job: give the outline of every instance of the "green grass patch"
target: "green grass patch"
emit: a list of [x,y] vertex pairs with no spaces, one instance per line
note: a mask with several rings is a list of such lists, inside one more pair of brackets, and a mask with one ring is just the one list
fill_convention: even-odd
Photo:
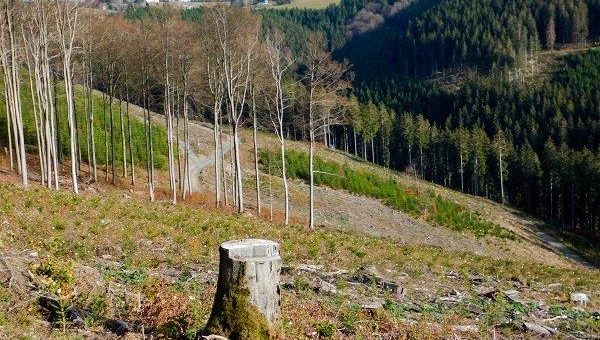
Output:
[[[347,164],[341,164],[314,157],[315,171],[314,178],[315,185],[326,186],[336,189],[342,189],[354,194],[362,195],[378,199],[393,208],[406,213],[416,218],[422,218],[430,222],[453,230],[470,232],[480,237],[485,236],[491,236],[514,239],[515,235],[497,225],[485,220],[464,207],[449,200],[445,199],[431,191],[424,192],[404,187],[391,177],[387,178],[366,171],[354,169]],[[286,150],[286,168],[288,177],[309,181],[308,154],[294,150]],[[259,152],[260,161],[264,168],[281,169],[281,158],[280,153],[262,149]],[[274,174],[281,175],[281,170],[276,170]]]

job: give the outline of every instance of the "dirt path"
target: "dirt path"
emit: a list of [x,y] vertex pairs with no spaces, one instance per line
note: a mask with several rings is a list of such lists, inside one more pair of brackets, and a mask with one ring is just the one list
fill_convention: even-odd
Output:
[[[200,180],[204,169],[215,164],[215,154],[214,148],[207,156],[198,156],[194,151],[193,145],[190,149],[190,184],[191,192],[201,192]],[[204,134],[208,134],[212,135],[214,130],[194,122],[190,122],[189,127],[190,135]],[[230,141],[223,142],[222,147],[226,155],[230,153],[232,146]],[[180,147],[183,152],[184,150],[184,145],[183,141],[180,141]]]
[[[190,184],[191,192],[201,192],[201,179],[203,171],[208,167],[214,165],[215,161],[215,157],[213,137],[213,129],[209,127],[205,126],[198,122],[189,120],[190,147],[189,151],[190,173]],[[144,119],[144,110],[138,106],[130,104],[130,109],[132,114],[140,119]],[[153,123],[165,127],[166,124],[163,115],[156,113],[151,113]],[[180,123],[179,130],[180,135],[179,148],[181,152],[185,152],[185,144],[183,139],[184,131],[184,126]],[[223,141],[223,149],[226,155],[231,152],[231,141]]]

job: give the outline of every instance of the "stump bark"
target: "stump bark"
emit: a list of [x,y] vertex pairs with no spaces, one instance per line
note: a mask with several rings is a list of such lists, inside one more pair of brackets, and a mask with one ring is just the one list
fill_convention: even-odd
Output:
[[281,258],[279,254],[279,245],[274,241],[255,239],[229,241],[222,244],[219,250],[220,254],[219,273],[216,293],[210,318],[205,329],[204,334],[219,334],[232,339],[268,339],[274,336],[272,327],[278,320],[280,313],[280,300],[279,281],[281,266]]

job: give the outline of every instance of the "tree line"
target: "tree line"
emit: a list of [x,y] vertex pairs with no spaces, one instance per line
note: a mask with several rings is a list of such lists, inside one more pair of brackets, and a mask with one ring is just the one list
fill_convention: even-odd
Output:
[[[301,55],[292,54],[287,39],[279,30],[263,28],[261,15],[247,8],[214,7],[191,20],[170,5],[144,10],[141,15],[125,17],[91,11],[71,1],[41,0],[30,3],[8,2],[4,18],[19,20],[20,26],[2,26],[7,37],[23,35],[2,50],[18,56],[3,61],[7,109],[11,119],[7,119],[7,148],[11,162],[17,159],[24,186],[28,184],[24,130],[18,119],[32,113],[36,118],[36,146],[39,152],[41,183],[58,189],[62,151],[56,120],[63,116],[57,111],[65,110],[69,119],[69,147],[67,157],[71,170],[71,184],[74,192],[79,193],[78,184],[84,175],[80,171],[82,156],[80,138],[86,139],[90,181],[98,181],[99,165],[96,158],[98,142],[95,138],[94,96],[97,90],[102,92],[105,180],[115,182],[118,177],[130,176],[132,185],[136,185],[134,149],[143,143],[146,165],[146,181],[150,200],[155,201],[156,176],[155,143],[156,119],[164,119],[165,130],[162,140],[166,145],[166,154],[170,201],[174,203],[190,194],[192,188],[190,156],[190,116],[209,118],[213,124],[215,190],[214,194],[216,206],[232,205],[239,213],[245,210],[244,180],[240,134],[243,127],[253,127],[256,192],[258,214],[261,206],[257,140],[259,129],[271,131],[277,135],[283,160],[291,121],[305,131],[310,142],[311,170],[315,143],[329,133],[331,126],[345,122],[348,102],[346,94],[350,86],[351,75],[349,63],[335,61],[327,50],[326,40],[321,34],[311,34]],[[143,109],[144,138],[132,138],[132,121],[129,103],[135,103]],[[34,112],[25,112],[18,107],[24,101],[18,87],[24,75],[29,78]],[[290,211],[289,192],[284,166],[283,184],[285,189],[285,223],[289,222]],[[77,124],[76,102],[85,104],[85,125]],[[314,183],[310,183],[310,227],[314,226]],[[57,104],[56,84],[64,85],[65,107]],[[77,96],[78,88],[83,88],[83,98]]]
[[551,78],[536,86],[483,77],[472,81],[455,93],[444,90],[429,82],[411,81],[385,83],[382,88],[372,87],[358,91],[358,96],[385,103],[397,112],[403,112],[395,122],[390,147],[392,151],[392,168],[407,169],[417,176],[466,192],[509,203],[559,226],[584,233],[597,234],[600,224],[597,208],[600,204],[599,121],[600,99],[597,87],[600,77],[600,50],[593,49],[585,53],[568,55],[562,59],[561,65]]

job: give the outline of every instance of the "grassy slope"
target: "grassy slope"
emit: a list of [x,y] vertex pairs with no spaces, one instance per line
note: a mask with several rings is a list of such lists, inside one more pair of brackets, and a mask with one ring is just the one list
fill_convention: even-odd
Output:
[[[109,147],[109,161],[110,159],[110,119],[108,102],[103,108],[103,97],[94,92],[93,99],[95,140],[96,146],[96,155],[98,164],[106,164],[104,119],[106,119],[108,143]],[[26,144],[31,145],[37,144],[36,138],[35,121],[32,108],[31,92],[29,86],[29,82],[25,73],[21,89],[21,95],[23,106],[23,114]],[[63,155],[69,155],[69,132],[64,89],[59,82],[57,85],[60,140],[61,148]],[[83,160],[87,160],[87,148],[84,95],[82,87],[76,86],[75,102],[80,140],[79,139]],[[137,164],[145,164],[146,160],[145,153],[145,142],[144,125],[141,120],[133,117],[131,126],[134,158]],[[164,168],[167,161],[167,149],[165,131],[161,126],[155,126],[153,133],[153,142],[155,154],[155,167]],[[121,124],[119,112],[119,104],[116,99],[113,104],[113,119],[115,146],[115,156],[116,164],[122,164]],[[6,108],[3,95],[0,99],[0,144],[7,145],[6,126]],[[127,131],[127,125],[124,102],[122,111],[125,133]],[[3,82],[0,78],[0,89],[4,86]],[[125,138],[127,139],[127,132]]]
[[[146,200],[124,197],[119,191],[110,191],[103,196],[87,195],[80,196],[38,188],[24,191],[10,184],[0,184],[0,197],[5,197],[0,206],[0,213],[3,217],[3,232],[0,236],[0,253],[17,278],[19,270],[30,270],[44,291],[60,287],[65,300],[89,311],[88,331],[100,333],[103,317],[114,317],[144,320],[146,326],[159,326],[184,314],[189,322],[184,328],[189,334],[202,326],[209,314],[216,276],[219,243],[225,240],[247,237],[264,237],[281,242],[285,266],[307,263],[346,269],[353,273],[360,267],[375,266],[387,275],[398,279],[406,291],[406,297],[395,297],[389,294],[366,289],[361,295],[382,297],[387,301],[385,309],[373,315],[359,310],[356,297],[349,295],[328,296],[315,293],[310,288],[311,276],[286,274],[284,280],[292,283],[283,290],[283,321],[281,331],[286,338],[302,338],[312,331],[339,336],[342,330],[354,337],[369,337],[375,334],[399,335],[408,333],[417,338],[441,336],[450,332],[452,325],[474,325],[476,332],[471,337],[488,336],[493,328],[509,336],[519,332],[510,324],[500,327],[508,318],[521,318],[539,313],[539,301],[543,301],[550,316],[565,314],[574,318],[561,321],[563,332],[578,330],[588,335],[600,333],[600,325],[590,313],[598,308],[600,277],[597,272],[581,269],[562,269],[526,263],[496,260],[464,253],[449,253],[434,247],[401,246],[390,240],[341,233],[322,229],[312,232],[297,226],[285,227],[227,213],[164,203],[148,204]],[[35,321],[43,317],[38,313],[35,301],[19,290],[3,284],[0,288],[0,336],[39,336],[47,331],[47,327]],[[531,304],[519,305],[500,298],[493,300],[477,296],[469,278],[479,274],[484,281],[502,290],[517,288]],[[568,300],[568,293],[580,290],[589,294],[592,302],[579,313]],[[446,295],[450,287],[467,297],[458,304],[449,306],[435,298]],[[142,293],[142,310],[164,309],[161,317],[136,313],[137,304],[130,300]],[[161,295],[180,298],[178,306],[167,305],[157,297],[157,289]],[[342,280],[336,283],[341,292],[352,288]],[[56,329],[48,336],[58,338],[64,336]],[[549,290],[549,284],[561,284]]]
[[[327,186],[338,190],[343,189],[353,194],[362,195],[381,200],[390,207],[406,213],[416,218],[421,218],[429,222],[458,231],[468,231],[480,237],[489,236],[514,239],[516,235],[486,220],[477,214],[473,215],[469,210],[430,191],[420,193],[403,186],[389,176],[387,178],[367,171],[356,170],[347,163],[343,164],[331,161],[325,161],[317,156],[315,160],[315,173],[314,177],[315,185]],[[286,167],[288,178],[298,178],[308,182],[310,178],[308,168],[308,153],[289,150],[286,154]],[[281,169],[281,154],[268,151],[267,149],[260,149],[260,159],[263,166],[262,172],[266,172],[268,168]]]

